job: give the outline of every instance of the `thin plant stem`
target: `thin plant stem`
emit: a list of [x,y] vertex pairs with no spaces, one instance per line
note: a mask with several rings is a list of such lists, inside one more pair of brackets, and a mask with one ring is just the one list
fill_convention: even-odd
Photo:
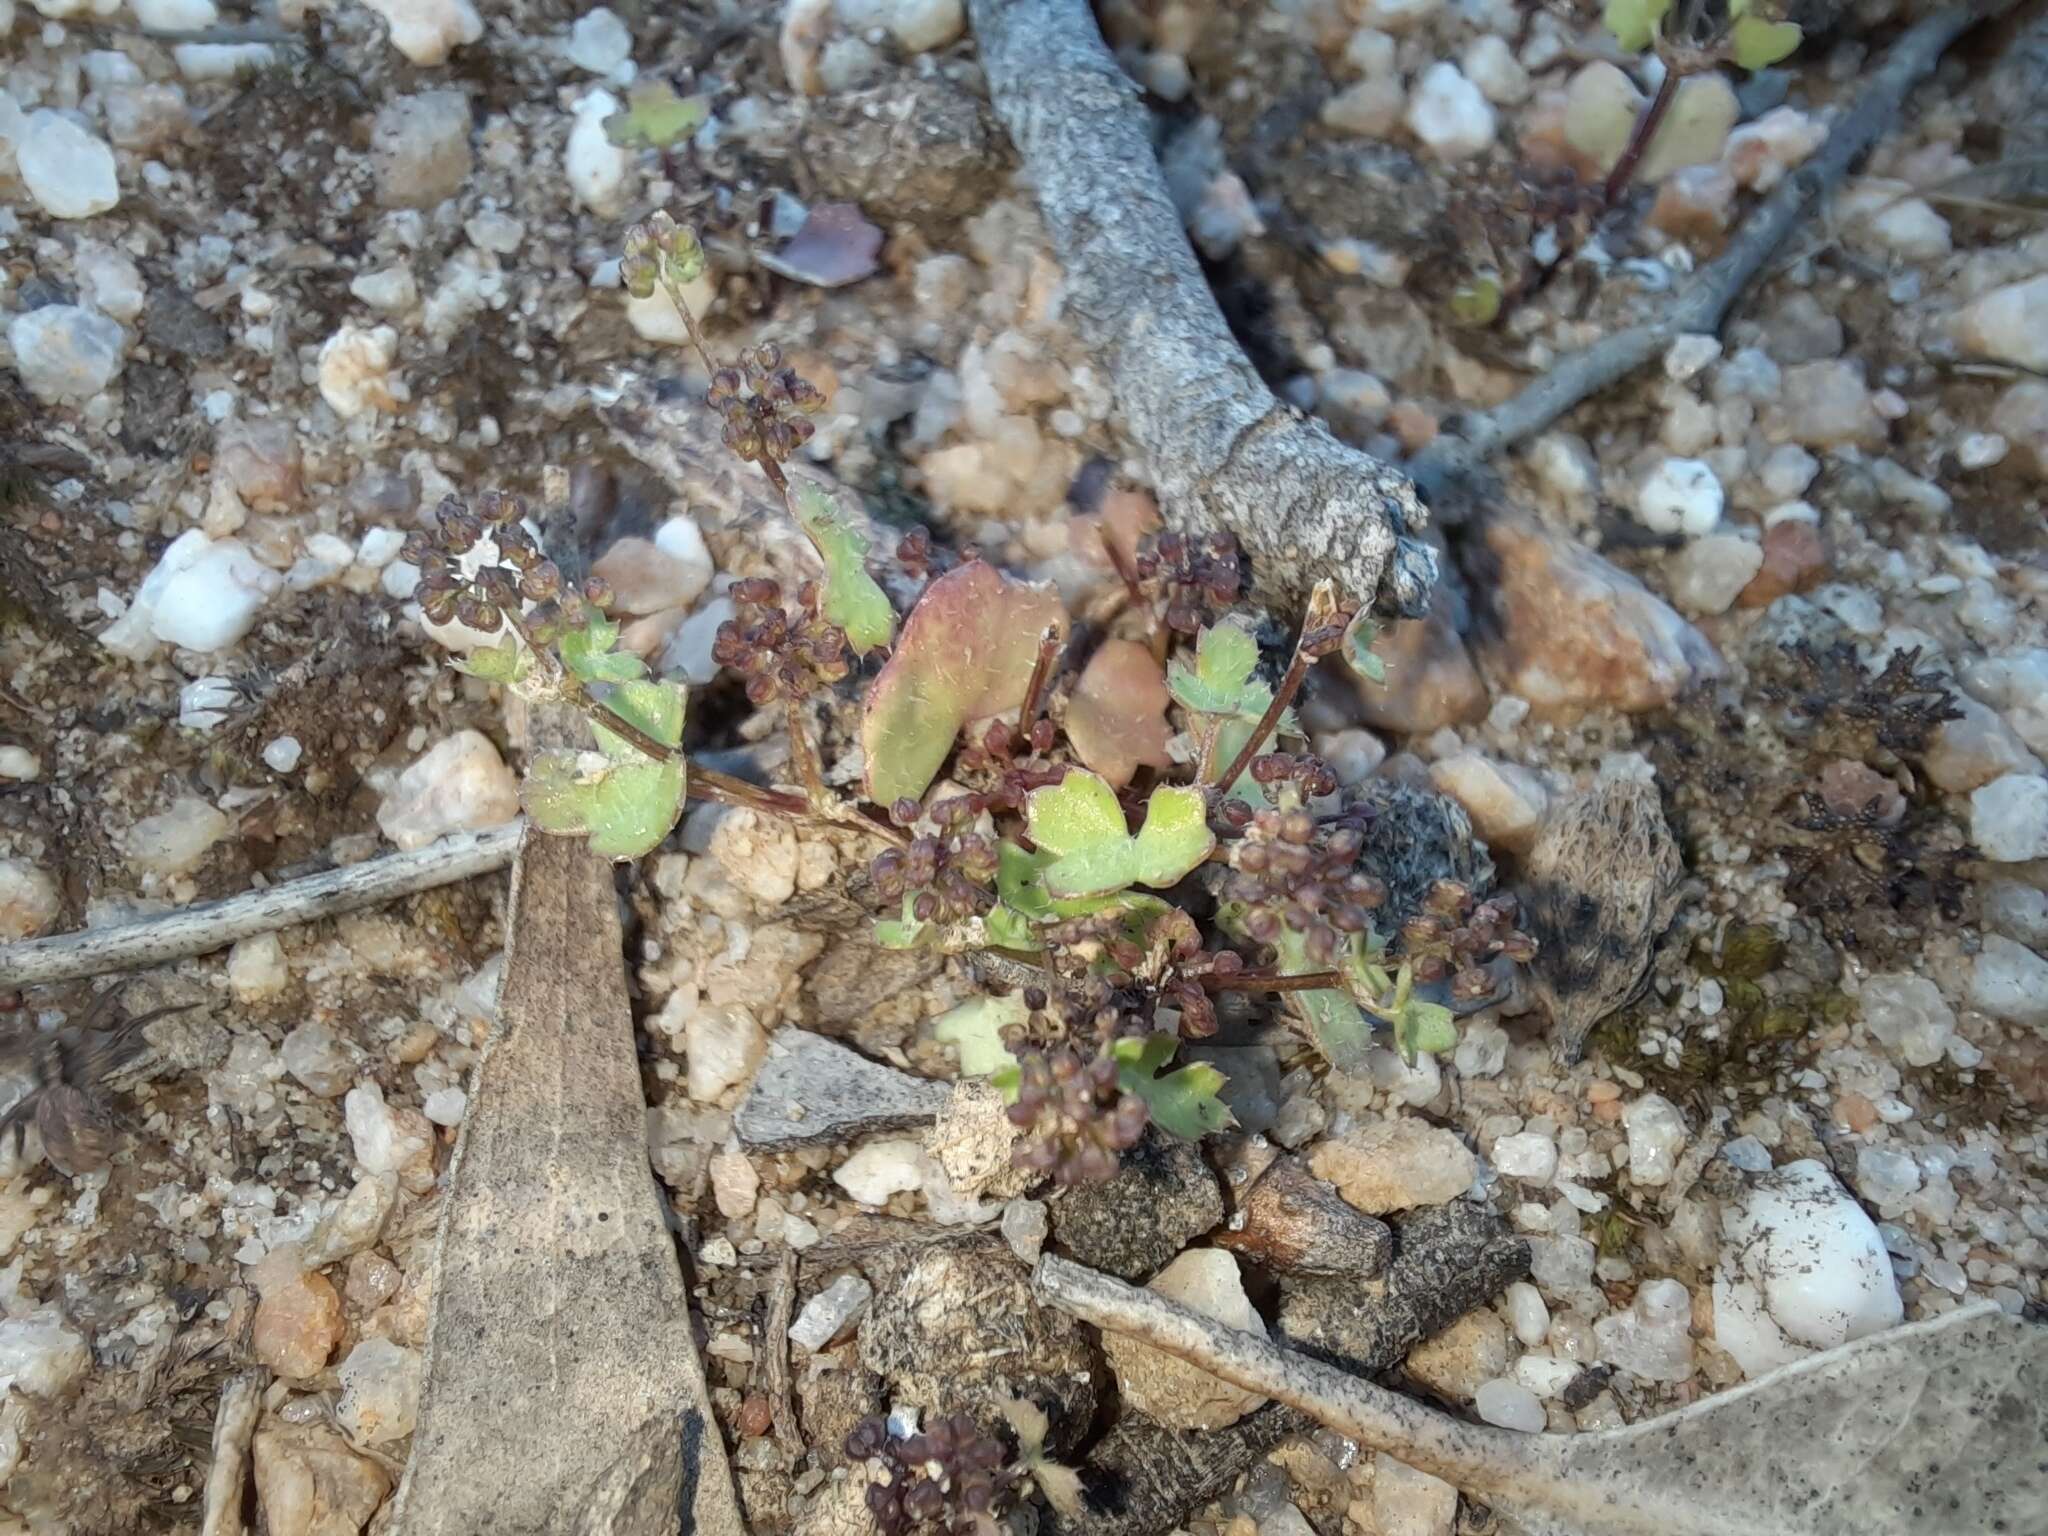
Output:
[[1236,782],[1259,752],[1262,743],[1274,730],[1304,683],[1311,659],[1298,642],[1290,665],[1254,729],[1223,773],[1211,782],[1225,791]]
[[691,763],[687,768],[686,788],[690,797],[716,803],[801,820],[810,818],[809,809],[798,797],[753,784],[748,781]]
[[1628,188],[1650,143],[1667,115],[1680,84],[1688,72],[1667,61],[1667,67],[1657,92],[1639,116],[1629,141],[1610,173],[1603,187],[1604,201],[1612,208]]
[[1344,978],[1334,970],[1294,975],[1283,975],[1261,972],[1246,972],[1228,976],[1208,975],[1203,978],[1205,986],[1212,991],[1235,991],[1288,992],[1318,990],[1344,990]]
[[706,368],[708,374],[716,374],[719,366],[710,353],[695,317],[678,286],[664,269],[660,274],[661,285],[684,323],[692,345]]
[[832,803],[834,798],[824,783],[816,751],[810,739],[801,696],[792,690],[785,698],[786,727],[790,745],[789,750],[799,781],[814,811],[824,813]]
[[1021,737],[1027,738],[1036,719],[1052,664],[1058,652],[1059,633],[1056,627],[1048,626],[1040,635],[1037,653],[1020,709],[1018,730]]

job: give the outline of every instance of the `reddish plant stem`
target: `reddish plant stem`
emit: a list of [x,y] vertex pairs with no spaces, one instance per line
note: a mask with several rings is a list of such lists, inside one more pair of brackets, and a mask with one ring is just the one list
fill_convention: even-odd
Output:
[[687,769],[687,792],[691,798],[802,820],[811,819],[808,808],[799,797],[755,785],[747,781],[692,764]]
[[1304,683],[1312,659],[1298,642],[1288,669],[1251,734],[1222,774],[1213,781],[1215,787],[1224,792],[1234,785],[1260,750],[1262,743],[1274,730]]
[[1032,672],[1028,681],[1019,714],[1019,736],[1027,742],[1041,704],[1043,695],[1059,645],[1059,633],[1056,627],[1048,626],[1041,634]]
[[1629,141],[1610,173],[1603,187],[1604,202],[1610,207],[1614,206],[1627,189],[1645,153],[1667,114],[1686,71],[1668,62],[1657,93],[1639,116]]
[[1343,990],[1344,984],[1342,976],[1333,970],[1295,975],[1282,975],[1261,972],[1241,973],[1230,976],[1207,975],[1202,980],[1210,991],[1238,991],[1289,992],[1315,990]]

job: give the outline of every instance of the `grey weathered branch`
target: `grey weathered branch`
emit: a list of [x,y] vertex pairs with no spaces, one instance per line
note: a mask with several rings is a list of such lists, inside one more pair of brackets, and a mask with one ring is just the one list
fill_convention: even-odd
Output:
[[1904,33],[1869,78],[1857,103],[1832,129],[1824,145],[1755,207],[1725,252],[1703,269],[1658,319],[1618,331],[1561,360],[1515,396],[1493,409],[1466,416],[1408,466],[1417,484],[1430,496],[1500,453],[1538,433],[1581,402],[1660,356],[1678,336],[1716,332],[1739,296],[1790,234],[1883,134],[1896,126],[1907,94],[1932,71],[1949,44],[1979,20],[2005,7],[1998,3],[1956,6],[1931,15]]
[[[1461,1203],[1418,1211],[1395,1222],[1398,1255],[1382,1277],[1288,1276],[1283,1282],[1282,1330],[1295,1346],[1369,1376],[1394,1368],[1416,1344],[1490,1301],[1529,1267],[1528,1245],[1488,1211]],[[1082,1471],[1089,1506],[1076,1518],[1046,1515],[1047,1536],[1154,1536],[1184,1524],[1190,1512],[1218,1497],[1278,1442],[1309,1427],[1310,1422],[1296,1407],[1268,1404],[1225,1430],[1180,1432],[1127,1412],[1088,1456]]]
[[1298,610],[1315,580],[1333,575],[1356,597],[1392,613],[1421,614],[1436,576],[1434,553],[1410,534],[1427,519],[1411,484],[1398,469],[1339,443],[1323,426],[1277,401],[1234,339],[1192,252],[1158,166],[1137,88],[1120,70],[1102,39],[1086,0],[968,0],[994,107],[1026,163],[1065,272],[1066,312],[1111,374],[1117,407],[1173,520],[1193,529],[1229,531],[1249,555],[1258,595],[1279,608]]
[[1624,1429],[1574,1435],[1529,1434],[1473,1425],[1068,1261],[1045,1256],[1035,1271],[1038,1291],[1052,1304],[1101,1328],[1133,1337],[1239,1386],[1300,1410],[1338,1432],[1485,1498],[1523,1536],[1719,1536],[1738,1530],[1762,1536],[1904,1536],[1925,1531],[1930,1508],[1943,1531],[2040,1530],[2048,1519],[2048,1484],[2038,1449],[2048,1438],[2048,1332],[1986,1302],[1797,1361],[1755,1382]]
[[407,895],[507,868],[518,848],[523,822],[503,827],[445,838],[419,849],[384,856],[267,888],[102,928],[0,946],[0,988],[39,985],[149,966],[213,952],[238,940],[389,902]]

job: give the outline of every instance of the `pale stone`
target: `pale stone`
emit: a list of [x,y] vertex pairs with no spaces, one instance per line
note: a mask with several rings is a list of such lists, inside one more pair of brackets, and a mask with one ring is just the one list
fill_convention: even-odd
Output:
[[309,1378],[323,1367],[343,1333],[344,1325],[340,1299],[332,1284],[321,1274],[302,1270],[299,1250],[288,1246],[275,1250],[253,1269],[250,1275],[260,1294],[252,1326],[250,1349],[254,1358],[280,1376],[293,1379]]
[[767,1052],[767,1037],[749,1012],[736,1007],[701,1006],[688,1016],[684,1029],[687,1092],[698,1103],[715,1102],[750,1078]]
[[173,878],[191,871],[211,848],[229,834],[232,825],[225,815],[199,796],[186,795],[173,802],[166,811],[139,820],[123,835],[122,842],[131,862],[143,872]]
[[2010,863],[2048,858],[2048,777],[2012,772],[1976,789],[1971,796],[1971,842],[1987,860]]
[[322,344],[318,360],[318,384],[323,399],[342,419],[351,419],[369,411],[395,412],[409,396],[403,381],[396,376],[397,333],[391,326],[363,327],[347,321]]
[[1773,1367],[1896,1325],[1904,1313],[1888,1253],[1871,1219],[1821,1162],[1798,1160],[1756,1179],[1723,1213],[1724,1252],[1715,1277],[1713,1315],[1716,1341],[1752,1378]]
[[1459,1402],[1470,1402],[1484,1383],[1502,1374],[1508,1367],[1507,1328],[1491,1310],[1479,1309],[1463,1316],[1431,1338],[1414,1347],[1407,1356],[1406,1367],[1410,1375],[1444,1397]]
[[1953,1011],[1932,981],[1910,972],[1874,975],[1865,980],[1857,999],[1866,1029],[1891,1053],[1910,1066],[1929,1066],[1941,1060],[1956,1029]]
[[832,1180],[859,1204],[881,1207],[894,1195],[919,1188],[924,1182],[926,1161],[922,1143],[909,1138],[890,1138],[867,1142],[833,1172]]
[[1505,1377],[1483,1383],[1475,1396],[1475,1409],[1484,1421],[1495,1426],[1525,1433],[1538,1433],[1544,1429],[1547,1421],[1541,1402],[1534,1393],[1517,1381]]
[[1489,846],[1523,854],[1534,844],[1550,797],[1542,781],[1531,770],[1469,751],[1443,759],[1430,767],[1432,786],[1459,803],[1470,816],[1475,830]]
[[120,198],[115,156],[109,145],[62,113],[44,109],[28,114],[26,130],[15,143],[16,173],[43,212],[60,219],[87,218],[114,209]]
[[865,1313],[873,1297],[873,1288],[865,1278],[852,1274],[842,1276],[805,1303],[789,1330],[789,1340],[811,1354],[821,1351],[847,1336]]
[[357,1536],[382,1504],[391,1487],[390,1477],[378,1463],[351,1450],[341,1436],[319,1424],[289,1424],[273,1421],[257,1431],[253,1447],[254,1474],[258,1500],[269,1536]]
[[1690,1330],[1692,1303],[1688,1290],[1676,1280],[1656,1279],[1643,1282],[1629,1308],[1596,1321],[1594,1328],[1604,1360],[1645,1381],[1672,1383],[1688,1380],[1695,1370]]
[[1481,91],[1452,62],[1440,61],[1423,71],[1409,99],[1406,120],[1408,127],[1438,159],[1454,163],[1482,152],[1494,142],[1497,117]]
[[1713,531],[1720,521],[1725,501],[1722,485],[1711,467],[1701,460],[1675,457],[1662,460],[1643,483],[1637,494],[1637,515],[1645,526],[1656,532],[1696,538]]
[[1371,1215],[1426,1205],[1440,1205],[1469,1190],[1478,1170],[1474,1155],[1455,1134],[1410,1117],[1381,1119],[1317,1145],[1309,1155],[1312,1172],[1335,1185],[1347,1201]]
[[1970,1003],[1995,1017],[2039,1030],[2048,1029],[2048,961],[2024,945],[1997,934],[1985,934],[1971,972]]
[[1455,1526],[1458,1498],[1455,1486],[1383,1453],[1374,1453],[1371,1511],[1378,1536],[1451,1536]]
[[735,1147],[712,1158],[709,1165],[709,1175],[714,1202],[720,1214],[730,1219],[738,1219],[753,1213],[757,1204],[761,1180],[750,1159]]
[[56,884],[47,874],[21,859],[0,857],[0,940],[13,941],[34,937],[55,921],[62,909]]
[[104,391],[122,371],[129,340],[119,324],[106,316],[75,305],[53,304],[26,311],[8,322],[8,343],[14,354],[14,368],[32,395],[47,403],[87,401]]
[[[1107,1334],[1103,1343],[1125,1404],[1171,1429],[1192,1430],[1225,1428],[1264,1403],[1265,1397],[1233,1386],[1182,1361],[1117,1334]],[[1146,1286],[1159,1296],[1224,1325],[1265,1337],[1265,1325],[1244,1291],[1237,1258],[1221,1248],[1197,1248],[1180,1254]]]
[[[52,1303],[0,1321],[0,1379],[30,1396],[47,1399],[57,1397],[86,1371],[92,1360],[84,1338],[70,1327],[61,1309]],[[19,1258],[15,1266],[18,1278]]]
[[385,836],[401,849],[418,849],[450,833],[482,830],[512,821],[520,811],[517,780],[489,739],[474,729],[463,729],[437,743],[401,773],[378,810],[378,823]]
[[1970,301],[1954,318],[1953,329],[1958,345],[1971,357],[2013,365],[2035,373],[2048,373],[2048,273],[1994,289]]
[[469,0],[365,0],[365,4],[388,22],[391,43],[415,65],[432,66],[443,64],[455,46],[476,42],[482,35],[482,19]]
[[1651,1093],[1638,1098],[1623,1111],[1623,1121],[1628,1139],[1630,1179],[1641,1185],[1660,1186],[1669,1182],[1688,1136],[1685,1121],[1675,1105],[1661,1095]]
[[1762,569],[1766,555],[1762,543],[1733,534],[1719,534],[1693,540],[1675,555],[1668,571],[1673,604],[1682,612],[1703,617],[1725,613]]
[[419,1353],[385,1338],[369,1338],[357,1343],[336,1371],[344,1390],[334,1412],[337,1422],[360,1443],[374,1445],[402,1439],[414,1431],[421,1385],[422,1361]]

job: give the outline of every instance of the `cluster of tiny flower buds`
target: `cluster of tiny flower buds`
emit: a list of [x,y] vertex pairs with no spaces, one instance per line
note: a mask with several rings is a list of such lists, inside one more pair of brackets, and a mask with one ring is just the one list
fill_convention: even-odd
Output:
[[1227,898],[1242,905],[1242,929],[1256,943],[1277,944],[1286,930],[1301,938],[1309,958],[1318,963],[1334,962],[1351,935],[1367,931],[1389,895],[1385,883],[1357,868],[1364,841],[1364,829],[1350,816],[1321,820],[1302,802],[1334,790],[1334,779],[1325,765],[1315,758],[1267,754],[1253,760],[1251,774],[1275,804],[1253,812],[1233,814],[1232,821],[1246,820],[1242,836],[1229,846],[1231,874],[1224,886]]
[[1504,893],[1479,903],[1471,889],[1456,881],[1437,880],[1428,892],[1421,910],[1402,924],[1397,941],[1398,956],[1409,964],[1416,980],[1427,983],[1452,977],[1452,997],[1469,1003],[1488,996],[1495,990],[1495,980],[1483,969],[1487,961],[1502,955],[1519,964],[1533,959],[1537,948],[1531,937],[1517,929],[1518,905],[1514,896]]
[[712,648],[713,661],[742,675],[748,700],[758,709],[788,696],[803,697],[846,678],[851,669],[846,632],[820,617],[822,597],[817,582],[806,582],[798,589],[796,611],[785,608],[780,584],[769,578],[751,578],[735,582],[730,589],[737,615],[719,625]]
[[929,531],[920,525],[903,535],[894,551],[896,561],[910,578],[922,580],[932,574],[934,553]]
[[1227,983],[1245,969],[1243,957],[1231,949],[1204,950],[1199,929],[1192,919],[1176,908],[1154,926],[1155,937],[1163,930],[1167,938],[1165,972],[1159,987],[1160,1000],[1178,1008],[1180,1015],[1180,1034],[1196,1040],[1215,1034],[1218,1019],[1206,980]]
[[1147,537],[1136,555],[1136,574],[1144,591],[1159,605],[1168,628],[1187,634],[1196,634],[1213,615],[1236,601],[1243,590],[1243,572],[1238,545],[1232,536],[1220,532],[1199,538],[1169,531]]
[[772,342],[762,344],[743,354],[740,367],[722,367],[712,375],[706,402],[723,417],[722,442],[742,459],[762,463],[787,461],[815,432],[809,416],[824,407],[823,393],[783,362],[781,349]]
[[1030,791],[1061,782],[1067,766],[1049,760],[1058,735],[1052,720],[1040,716],[1025,733],[1001,720],[990,721],[977,739],[970,735],[958,758],[958,771],[972,780],[986,780],[984,795],[988,808],[999,811],[1021,810]]
[[[414,531],[406,538],[400,555],[421,571],[417,592],[424,616],[437,626],[459,622],[482,633],[495,633],[510,615],[519,616],[530,603],[554,606],[565,601],[559,568],[544,558],[524,524],[526,508],[518,498],[489,491],[473,510],[458,497],[445,497],[437,509],[435,529]],[[487,539],[497,551],[496,562],[481,563],[466,575],[464,560]],[[583,600],[602,605],[608,594],[595,578],[586,584]],[[535,632],[546,627],[552,614],[536,616]]]
[[678,225],[666,212],[657,212],[644,222],[629,229],[624,237],[620,273],[622,284],[633,297],[643,300],[652,296],[658,286],[672,285],[679,287],[695,281],[703,272],[706,258],[694,230]]
[[[955,922],[973,915],[989,903],[989,888],[997,873],[998,851],[995,839],[978,828],[988,802],[984,796],[968,794],[937,801],[929,815],[936,830],[918,835],[905,848],[885,850],[870,862],[870,876],[877,896],[893,907],[909,896],[912,915],[920,922]],[[892,805],[891,817],[900,827],[913,827],[925,814],[917,800],[906,797]]]
[[1137,1143],[1147,1123],[1148,1109],[1142,1099],[1119,1089],[1117,1063],[1105,1046],[1086,1058],[1071,1046],[1021,1052],[1018,1096],[1007,1112],[1012,1124],[1024,1132],[1012,1149],[1014,1165],[1048,1177],[1061,1186],[1102,1182],[1114,1177],[1120,1165],[1120,1153]]
[[970,1417],[957,1415],[936,1420],[928,1430],[897,1439],[882,1416],[863,1418],[847,1436],[842,1447],[849,1458],[862,1463],[880,1461],[888,1480],[869,1483],[864,1499],[881,1536],[903,1536],[922,1527],[956,1534],[988,1529],[998,1501],[1010,1486],[1002,1443],[982,1433]]

